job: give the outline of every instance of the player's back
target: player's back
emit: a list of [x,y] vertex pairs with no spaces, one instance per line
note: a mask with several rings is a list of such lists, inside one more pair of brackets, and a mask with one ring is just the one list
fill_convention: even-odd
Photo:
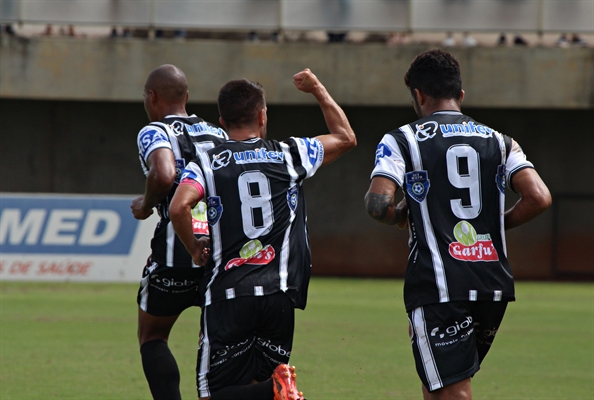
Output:
[[[173,153],[176,171],[174,183],[169,193],[156,207],[161,220],[156,228],[151,244],[153,261],[167,266],[186,267],[192,267],[191,259],[181,242],[174,232],[169,219],[169,205],[181,178],[181,174],[187,164],[196,157],[199,152],[204,152],[224,142],[227,137],[226,131],[194,115],[188,116],[175,116],[171,115],[158,122],[153,122],[143,128],[138,135],[139,158],[145,174],[148,174],[148,158],[153,151],[162,148],[170,149]],[[207,229],[202,233],[207,234]]]
[[[305,200],[301,183],[307,177],[313,175],[323,160],[323,148],[318,140],[292,138],[282,142],[254,138],[243,141],[230,140],[199,157],[200,171],[206,184],[205,192],[212,243],[212,264],[205,270],[205,280],[210,282],[206,294],[206,303],[237,297],[269,295],[280,290],[286,291],[298,307],[303,307],[311,263],[305,213]],[[321,154],[310,163],[310,154]]]
[[424,304],[456,300],[492,300],[498,298],[513,299],[513,281],[506,255],[503,221],[505,181],[505,165],[512,140],[458,112],[436,112],[430,116],[400,128],[394,135],[406,161],[406,172],[403,188],[407,196],[411,233],[411,247],[405,292],[408,309]]

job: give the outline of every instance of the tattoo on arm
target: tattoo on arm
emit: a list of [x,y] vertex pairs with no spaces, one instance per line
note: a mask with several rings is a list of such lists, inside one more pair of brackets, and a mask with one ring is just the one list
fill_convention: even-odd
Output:
[[388,195],[373,193],[368,193],[365,197],[365,203],[368,214],[373,218],[381,222],[389,224],[394,224],[394,198],[392,195]]

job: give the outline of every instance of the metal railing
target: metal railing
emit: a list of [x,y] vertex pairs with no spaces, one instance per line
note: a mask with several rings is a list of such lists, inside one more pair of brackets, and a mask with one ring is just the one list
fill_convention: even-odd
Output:
[[590,0],[0,0],[0,22],[88,25],[114,25],[151,28],[214,29],[332,30],[358,30],[376,32],[409,31],[458,31],[489,32],[494,31],[567,32],[594,33],[594,1]]

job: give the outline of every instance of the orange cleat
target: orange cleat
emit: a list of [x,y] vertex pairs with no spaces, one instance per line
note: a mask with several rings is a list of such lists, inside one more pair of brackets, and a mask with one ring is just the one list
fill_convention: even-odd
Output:
[[284,364],[280,364],[273,372],[272,376],[274,391],[274,400],[305,400],[302,392],[297,391],[295,377],[296,379],[295,367]]

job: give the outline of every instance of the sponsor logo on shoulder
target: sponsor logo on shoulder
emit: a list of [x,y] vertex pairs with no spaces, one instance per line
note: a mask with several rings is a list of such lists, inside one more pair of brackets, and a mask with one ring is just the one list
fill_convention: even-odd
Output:
[[434,121],[429,121],[419,125],[418,123],[416,126],[415,136],[418,141],[424,141],[428,139],[432,139],[436,134],[438,127],[438,123]]
[[240,152],[234,152],[233,155],[236,164],[264,163],[275,163],[282,164],[284,161],[284,153],[281,151],[270,151],[264,148],[258,148],[254,150],[248,150]]
[[381,158],[391,156],[392,153],[388,146],[383,143],[379,143],[376,150],[375,157],[375,167],[380,162]]
[[473,226],[467,221],[462,220],[456,224],[453,231],[454,236],[457,241],[449,244],[449,252],[452,257],[457,260],[474,262],[487,261],[499,261],[497,252],[493,244],[490,234],[478,234]]
[[443,137],[466,136],[473,136],[487,138],[491,138],[496,131],[486,126],[482,125],[478,125],[472,121],[467,122],[463,122],[462,124],[443,124],[439,125],[440,130],[442,133]]

